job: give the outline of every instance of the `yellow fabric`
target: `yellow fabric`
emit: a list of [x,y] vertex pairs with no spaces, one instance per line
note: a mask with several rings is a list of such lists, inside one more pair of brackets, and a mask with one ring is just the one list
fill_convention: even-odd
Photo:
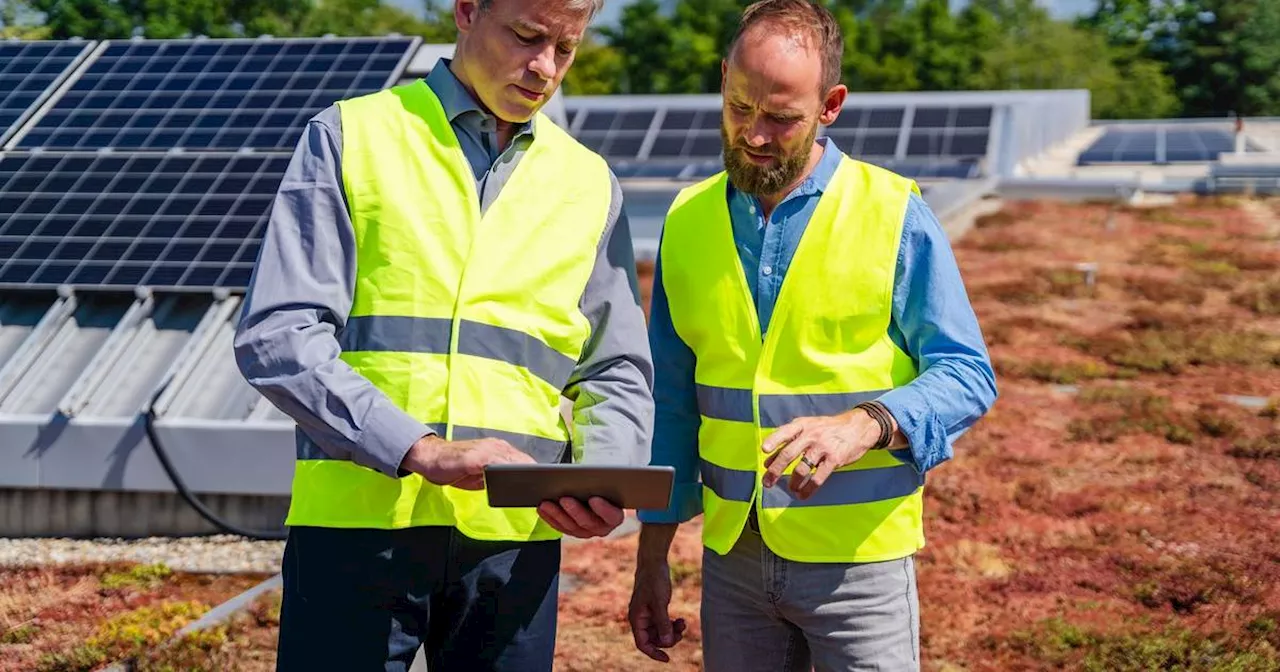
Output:
[[[535,117],[535,138],[496,200],[482,214],[474,177],[439,101],[423,81],[339,103],[343,134],[343,180],[355,232],[357,263],[352,318],[436,318],[452,329],[447,352],[344,351],[342,358],[414,418],[446,428],[444,438],[453,439],[455,427],[513,432],[567,444],[570,437],[558,409],[562,389],[524,367],[489,357],[459,353],[461,325],[471,323],[531,337],[570,363],[578,361],[591,328],[579,306],[608,217],[612,191],[608,165],[544,116]],[[487,540],[539,540],[559,537],[532,509],[490,509],[484,493],[437,487],[415,474],[397,479],[345,460],[298,460],[287,524],[332,527],[398,528],[429,525],[455,526],[471,538]]]
[[[662,244],[662,277],[675,330],[696,355],[695,381],[703,387],[750,391],[751,413],[735,419],[709,416],[703,407],[698,447],[704,466],[704,544],[720,554],[728,553],[741,533],[752,505],[757,506],[762,536],[772,550],[784,558],[809,562],[868,562],[904,557],[923,547],[922,486],[904,496],[829,505],[765,505],[761,481],[766,456],[759,447],[774,428],[762,426],[762,395],[802,400],[807,396],[883,391],[906,384],[918,374],[912,361],[888,336],[895,271],[904,215],[910,193],[920,193],[914,182],[865,163],[844,159],[823,195],[788,268],[766,339],[762,340],[757,313],[735,248],[726,200],[727,177],[723,173],[681,192],[667,217]],[[753,475],[755,489],[742,501],[722,498],[707,485],[707,467]],[[873,451],[845,471],[910,468],[886,451]],[[785,477],[774,489],[787,486]]]

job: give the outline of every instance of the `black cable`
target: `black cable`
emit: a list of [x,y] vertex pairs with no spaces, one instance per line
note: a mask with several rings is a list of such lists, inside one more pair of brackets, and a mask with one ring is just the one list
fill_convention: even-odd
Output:
[[288,533],[283,530],[265,531],[247,529],[231,523],[220,517],[203,504],[189,489],[173,465],[168,454],[162,446],[154,426],[155,419],[154,404],[150,404],[147,409],[144,419],[145,432],[163,468],[180,496],[203,518],[224,532],[257,540],[277,541],[286,539]]

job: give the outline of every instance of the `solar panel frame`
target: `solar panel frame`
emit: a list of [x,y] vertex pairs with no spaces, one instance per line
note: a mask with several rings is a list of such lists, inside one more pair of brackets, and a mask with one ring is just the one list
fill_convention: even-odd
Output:
[[0,147],[4,146],[35,113],[38,109],[86,58],[93,48],[95,42],[71,40],[42,40],[38,41],[0,41]]
[[0,155],[0,287],[54,287],[62,284],[122,289],[140,285],[188,290],[243,289],[247,284],[260,246],[274,195],[292,154],[284,152],[256,153],[118,153],[96,152],[38,153],[11,152]]
[[307,120],[335,101],[369,93],[394,85],[421,38],[356,38],[339,38],[140,40],[109,40],[98,45],[90,62],[51,100],[44,113],[16,138],[14,148],[28,150],[82,151],[109,148],[124,151],[183,149],[191,151],[227,151],[252,148],[267,151],[292,150]]

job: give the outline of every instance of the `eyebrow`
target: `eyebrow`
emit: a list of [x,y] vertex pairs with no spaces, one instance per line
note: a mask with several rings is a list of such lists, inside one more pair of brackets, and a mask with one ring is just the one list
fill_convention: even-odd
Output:
[[531,23],[523,19],[516,19],[513,26],[527,31],[534,32],[545,35],[549,32],[547,28],[539,24]]
[[[539,37],[546,37],[550,34],[550,30],[546,27],[540,24],[532,23],[524,19],[516,19],[511,26],[515,29],[535,33]],[[576,48],[583,41],[583,35],[577,36],[567,36],[559,41],[561,43],[568,44]]]
[[[777,118],[788,120],[802,118],[804,115],[804,111],[792,109],[776,110],[771,110],[760,108],[759,111],[763,114]],[[734,96],[729,96],[729,103],[731,106],[751,108],[757,107],[749,104]]]

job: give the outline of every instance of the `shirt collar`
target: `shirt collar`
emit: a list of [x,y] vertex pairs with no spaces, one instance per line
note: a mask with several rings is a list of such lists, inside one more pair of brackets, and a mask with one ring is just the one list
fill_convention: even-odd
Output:
[[[449,122],[454,123],[468,115],[478,120],[481,126],[489,126],[489,131],[497,126],[492,114],[486,111],[482,107],[461,83],[450,69],[451,59],[441,58],[425,78],[425,82],[439,100]],[[526,134],[534,135],[534,124],[532,120],[516,126],[513,138]]]
[[[844,154],[830,137],[822,137],[817,140],[823,147],[823,154],[818,163],[807,177],[794,189],[783,198],[781,202],[785,202],[794,198],[812,195],[819,195],[825,191],[839,166]],[[728,188],[730,199],[746,199],[754,205],[757,201],[755,197],[738,191],[730,180]]]

